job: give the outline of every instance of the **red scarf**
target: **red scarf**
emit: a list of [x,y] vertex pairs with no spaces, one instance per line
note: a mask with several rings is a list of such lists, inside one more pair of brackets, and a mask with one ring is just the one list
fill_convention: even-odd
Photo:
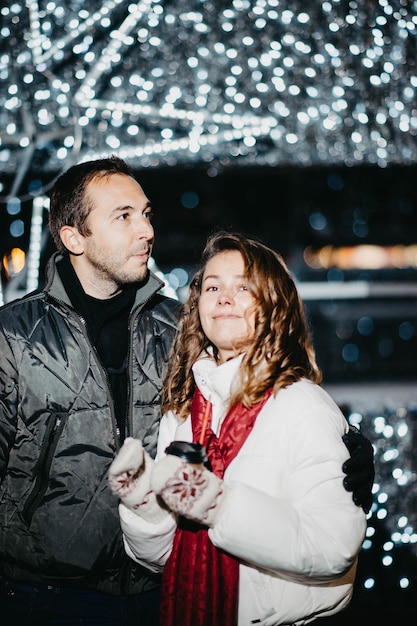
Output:
[[[209,539],[207,527],[180,518],[174,540],[173,549],[163,571],[160,617],[160,626],[237,626],[238,604],[239,566],[238,560],[214,546]],[[237,454],[252,429],[258,414],[273,391],[270,387],[262,400],[248,409],[239,403],[228,412],[221,427],[219,437],[208,427],[205,432],[204,442],[213,472],[222,479],[226,468]],[[194,441],[199,441],[201,432],[206,401],[198,388],[194,395],[191,410],[191,418]]]

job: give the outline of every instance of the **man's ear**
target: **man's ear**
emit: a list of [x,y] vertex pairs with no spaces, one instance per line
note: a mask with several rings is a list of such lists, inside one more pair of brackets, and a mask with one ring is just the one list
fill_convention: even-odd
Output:
[[83,242],[83,238],[76,227],[66,226],[61,227],[60,233],[60,237],[62,242],[68,251],[73,254],[78,255],[82,254],[84,250]]

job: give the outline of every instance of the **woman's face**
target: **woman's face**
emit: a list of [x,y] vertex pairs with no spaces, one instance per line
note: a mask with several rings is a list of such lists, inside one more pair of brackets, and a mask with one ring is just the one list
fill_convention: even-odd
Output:
[[219,253],[208,262],[203,275],[201,292],[198,307],[201,324],[204,332],[211,343],[216,346],[219,352],[220,363],[222,363],[244,351],[253,335],[255,318],[254,307],[254,298],[247,287],[243,257],[239,251],[232,250]]

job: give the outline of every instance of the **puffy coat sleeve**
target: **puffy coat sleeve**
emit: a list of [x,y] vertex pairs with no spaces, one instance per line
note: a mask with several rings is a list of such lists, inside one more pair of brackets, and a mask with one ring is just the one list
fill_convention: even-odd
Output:
[[161,572],[170,554],[176,529],[176,522],[173,516],[168,515],[158,524],[152,524],[144,520],[122,504],[119,504],[119,511],[121,527],[123,534],[123,539],[126,552],[132,559],[153,573],[157,573]]
[[[168,515],[160,524],[152,524],[145,521],[122,504],[119,504],[119,512],[125,550],[130,557],[147,569],[155,573],[161,571],[171,552],[175,533],[177,527],[175,519],[172,515]],[[163,416],[160,423],[156,461],[165,455],[165,448],[178,436],[191,440],[191,427],[189,423],[185,424],[182,429],[172,412]]]
[[252,431],[238,455],[230,465],[225,474],[227,493],[218,523],[208,532],[214,545],[229,552],[248,564],[297,582],[324,582],[336,579],[346,573],[355,562],[363,540],[366,528],[366,517],[361,508],[353,504],[351,494],[344,490],[342,466],[349,454],[341,438],[348,427],[344,416],[323,389],[305,381],[279,392],[276,398],[270,399],[259,416]]

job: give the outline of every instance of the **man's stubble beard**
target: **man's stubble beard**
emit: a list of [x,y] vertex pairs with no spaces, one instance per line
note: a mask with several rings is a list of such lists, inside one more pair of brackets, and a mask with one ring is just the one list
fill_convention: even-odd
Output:
[[123,287],[127,285],[143,282],[149,273],[148,264],[141,264],[135,271],[128,268],[129,260],[133,257],[131,255],[122,260],[119,254],[116,260],[112,257],[105,257],[101,251],[97,254],[97,247],[94,245],[85,253],[89,263],[94,268],[94,272],[99,280],[104,282],[111,283],[119,287]]

